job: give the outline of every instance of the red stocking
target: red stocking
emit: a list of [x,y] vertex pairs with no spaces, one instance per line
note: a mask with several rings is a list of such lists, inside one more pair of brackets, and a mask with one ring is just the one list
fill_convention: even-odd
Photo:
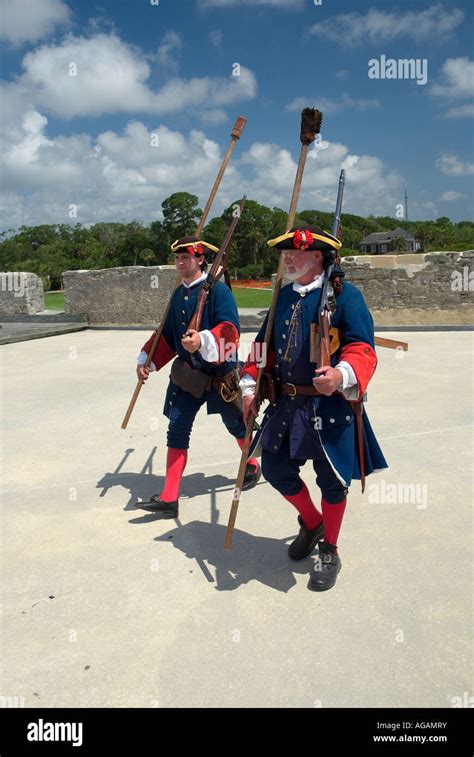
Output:
[[306,484],[303,483],[302,489],[295,495],[284,495],[286,500],[290,502],[299,512],[306,527],[311,530],[319,526],[323,518],[321,514],[317,509],[313,503]]
[[166,478],[164,487],[160,497],[166,502],[170,502],[178,500],[181,480],[187,461],[187,449],[168,448],[166,468]]
[[[250,458],[247,462],[253,466],[257,467],[258,469],[258,461],[255,457],[254,458]],[[244,444],[245,440],[244,438],[240,439],[237,438],[236,440],[241,450],[243,449]]]
[[324,498],[322,498],[321,502],[324,524],[324,541],[336,547],[339,534],[346,506],[346,498],[335,504],[326,502]]

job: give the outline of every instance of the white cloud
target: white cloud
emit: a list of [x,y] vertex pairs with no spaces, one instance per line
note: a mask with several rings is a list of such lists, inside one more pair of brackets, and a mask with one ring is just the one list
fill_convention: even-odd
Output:
[[455,201],[463,198],[467,196],[466,195],[460,192],[450,190],[452,191],[447,191],[442,194],[441,197],[442,200],[449,202]]
[[433,84],[429,92],[434,95],[455,99],[460,98],[469,98],[474,96],[474,61],[470,60],[467,56],[447,59],[441,68],[441,83]]
[[95,179],[90,173],[86,164],[87,155],[92,153],[90,137],[84,134],[66,138],[62,136],[51,139],[46,136],[47,119],[37,111],[31,110],[26,113],[21,122],[16,142],[5,145],[1,160],[4,192],[28,192],[31,196],[22,200],[25,217],[31,213],[36,217],[36,212],[45,214],[45,218],[51,218],[51,212],[57,209],[61,204],[64,209],[67,198],[83,189],[88,192]]
[[[467,56],[447,59],[441,68],[440,81],[432,85],[429,91],[431,95],[441,98],[448,102],[456,100],[469,99],[474,98],[474,61],[470,60]],[[462,118],[474,116],[474,103],[466,103],[459,105],[450,107],[445,114],[445,118]]]
[[448,38],[464,19],[464,12],[457,8],[447,8],[443,5],[437,4],[420,11],[396,11],[388,12],[372,8],[366,13],[349,13],[336,15],[311,27],[310,33],[345,46],[353,46],[361,44],[389,42],[398,38],[411,38],[417,40]]
[[439,208],[437,204],[431,201],[419,202],[418,205],[424,213],[429,215],[432,219],[436,219],[440,216],[440,212]]
[[[376,99],[356,99],[345,93],[338,99],[333,99],[322,97],[317,99],[317,107],[325,114],[333,114],[350,108],[361,110],[376,109],[380,107],[380,102]],[[291,111],[298,111],[308,106],[308,97],[298,97],[286,106],[286,110]]]
[[[253,72],[242,66],[240,76],[192,78],[188,80],[176,77],[168,80],[161,89],[155,91],[150,88],[148,81],[151,74],[150,67],[139,50],[127,44],[114,34],[97,34],[89,38],[68,36],[57,46],[43,46],[25,55],[23,61],[24,73],[16,83],[30,100],[48,112],[63,118],[78,116],[98,116],[104,113],[122,112],[168,114],[197,106],[201,111],[221,109],[237,102],[256,97],[257,83]],[[162,56],[167,57],[171,48],[176,48],[177,40],[166,34]]]
[[13,166],[19,167],[33,163],[38,159],[38,150],[42,147],[53,143],[44,135],[43,131],[47,124],[47,118],[43,116],[35,110],[29,110],[24,117],[21,126],[22,133],[18,142],[12,146],[10,150],[6,153],[6,160]]
[[[131,121],[121,134],[111,130],[100,133],[95,139],[89,134],[47,137],[47,119],[36,110],[26,111],[19,128],[4,135],[4,148],[0,156],[3,192],[1,228],[11,228],[23,224],[70,222],[69,206],[74,203],[78,208],[77,222],[86,224],[106,220],[130,220],[137,217],[150,222],[158,217],[162,201],[173,192],[185,189],[198,195],[202,203],[208,198],[203,195],[211,188],[222,161],[221,148],[201,131],[193,130],[186,136],[161,125],[151,131],[140,121]],[[227,170],[222,186],[230,201],[236,198],[235,165],[230,165]]]
[[474,163],[463,162],[454,154],[443,153],[437,158],[436,163],[437,168],[444,174],[448,176],[459,176],[474,175]]
[[212,110],[203,111],[201,114],[200,119],[203,124],[207,124],[209,125],[216,126],[227,122],[228,118],[227,114],[225,111],[218,109],[210,109]]
[[[5,130],[3,151],[0,156],[4,190],[2,228],[11,228],[23,224],[71,222],[68,212],[70,204],[78,205],[77,221],[86,224],[107,220],[127,221],[136,218],[148,222],[159,217],[161,202],[173,192],[185,190],[197,195],[203,207],[222,160],[223,149],[200,129],[184,134],[158,124],[151,130],[140,121],[131,121],[121,133],[108,129],[95,137],[85,133],[68,136],[49,136],[46,117],[38,110],[21,101],[15,101],[16,92],[10,92],[14,115],[20,127]],[[334,209],[340,166],[347,169],[347,190],[345,200],[347,212],[393,214],[400,194],[401,180],[375,156],[351,154],[344,144],[323,142],[319,149],[311,151],[308,158],[299,208]],[[216,215],[243,193],[268,206],[288,207],[296,171],[297,149],[294,156],[280,145],[254,142],[244,154],[237,150],[225,175],[212,213]]]
[[257,92],[257,83],[253,72],[242,66],[240,72],[240,76],[230,76],[229,78],[207,77],[185,80],[176,78],[168,80],[160,92],[152,96],[149,111],[164,114],[193,107],[214,109],[226,106],[245,99],[251,99],[255,97]]
[[0,33],[0,38],[9,41],[13,46],[18,46],[26,42],[34,42],[52,33],[56,26],[63,26],[70,22],[71,12],[68,6],[61,0],[0,0],[0,16],[1,20]]
[[[389,170],[379,158],[366,155],[361,156],[350,154],[348,147],[338,143],[331,143],[323,140],[320,145],[309,152],[303,180],[299,207],[309,209],[332,210],[335,206],[340,169],[345,167],[347,174],[347,189],[344,203],[347,212],[366,214],[372,213],[393,215],[401,192],[401,180],[395,172]],[[243,181],[242,192],[268,206],[288,207],[297,166],[289,151],[274,144],[256,143],[244,155],[241,162],[251,167],[252,178]]]
[[149,110],[152,94],[145,83],[150,74],[149,66],[135,49],[123,42],[115,35],[98,34],[88,38],[67,36],[58,46],[43,46],[25,55],[23,61],[24,73],[19,83],[31,92],[39,104],[49,112],[64,118],[89,115],[96,116],[108,112]]
[[[89,39],[69,37],[56,46],[44,46],[24,57],[24,75],[11,82],[0,82],[0,98],[2,105],[0,168],[3,192],[2,207],[4,227],[11,228],[22,224],[70,222],[69,205],[75,203],[79,209],[77,220],[83,223],[138,217],[149,221],[157,217],[162,200],[173,192],[185,188],[206,200],[201,194],[213,183],[222,159],[218,145],[207,138],[203,132],[194,131],[185,137],[158,124],[154,132],[138,121],[131,121],[122,134],[110,130],[96,136],[88,133],[51,136],[48,132],[48,117],[50,113],[66,118],[78,115],[97,115],[103,112],[174,112],[194,106],[203,122],[217,124],[227,121],[226,109],[230,104],[255,95],[257,86],[253,73],[242,66],[239,77],[206,77],[187,80],[173,78],[157,91],[149,89],[150,67],[135,48],[124,44],[116,35],[99,34]],[[230,166],[224,179],[223,191],[228,187],[229,202],[235,198],[234,166]],[[69,77],[69,63],[77,64],[77,77]],[[159,147],[151,146],[157,135]]]
[[165,35],[161,45],[159,47],[155,58],[158,63],[165,67],[177,68],[177,58],[182,46],[182,40],[179,34],[171,30],[165,34]]
[[459,118],[474,117],[474,104],[466,104],[458,106],[448,109],[445,115],[446,118]]

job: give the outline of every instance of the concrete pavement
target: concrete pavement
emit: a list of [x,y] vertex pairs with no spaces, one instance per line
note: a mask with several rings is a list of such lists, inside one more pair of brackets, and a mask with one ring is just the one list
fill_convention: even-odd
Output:
[[[166,451],[162,406],[168,371],[153,375],[143,389],[127,431],[119,428],[135,384],[134,363],[146,336],[136,331],[86,331],[2,346],[2,572],[3,596],[1,696],[22,698],[24,706],[57,707],[249,707],[451,707],[453,698],[472,691],[470,642],[472,554],[472,333],[388,333],[382,335],[410,342],[408,354],[379,348],[379,369],[369,391],[367,411],[391,468],[368,479],[364,496],[357,481],[352,486],[339,544],[343,567],[334,590],[318,595],[306,589],[313,558],[293,564],[286,555],[287,543],[297,533],[296,512],[264,482],[242,497],[233,547],[227,554],[222,548],[240,451],[218,417],[199,412],[193,435],[178,521],[161,521],[135,508],[135,502],[161,489]],[[311,465],[302,470],[305,481],[315,491]],[[253,335],[244,334],[245,349]]]

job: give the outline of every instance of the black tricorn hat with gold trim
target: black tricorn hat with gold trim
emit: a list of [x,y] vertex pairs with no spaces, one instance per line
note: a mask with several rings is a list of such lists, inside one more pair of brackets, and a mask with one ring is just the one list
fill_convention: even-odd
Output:
[[284,234],[267,242],[268,246],[283,250],[303,250],[338,251],[342,246],[342,242],[335,237],[318,226],[312,225],[306,226],[294,227]]
[[205,255],[207,249],[215,253],[219,252],[219,249],[213,245],[200,239],[196,236],[185,236],[175,241],[171,246],[171,251],[175,253],[187,253],[195,255]]

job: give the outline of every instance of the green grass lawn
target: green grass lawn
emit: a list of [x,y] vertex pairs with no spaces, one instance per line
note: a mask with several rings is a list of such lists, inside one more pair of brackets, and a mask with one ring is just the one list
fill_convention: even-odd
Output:
[[[246,289],[242,288],[233,290],[236,301],[238,307],[249,308],[269,308],[271,303],[271,290],[264,291],[255,289]],[[45,309],[50,310],[64,310],[64,296],[63,292],[47,292],[45,295]]]
[[44,306],[47,311],[51,309],[60,311],[64,310],[64,292],[45,292],[45,304]]
[[272,290],[262,290],[254,289],[236,288],[232,290],[238,307],[247,308],[263,308],[261,309],[269,308],[271,303],[272,294]]

